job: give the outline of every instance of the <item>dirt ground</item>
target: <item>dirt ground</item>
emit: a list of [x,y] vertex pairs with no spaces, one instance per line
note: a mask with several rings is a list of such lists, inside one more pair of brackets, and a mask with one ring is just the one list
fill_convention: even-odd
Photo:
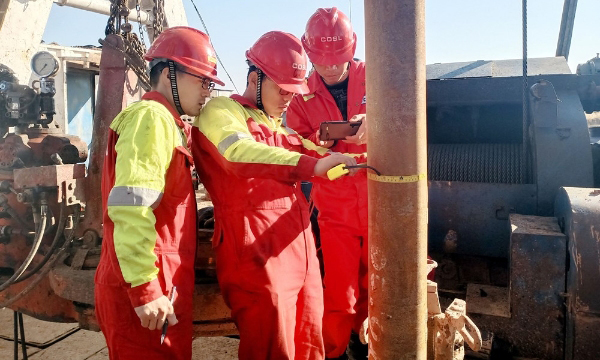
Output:
[[[101,333],[79,329],[75,324],[64,324],[41,321],[24,315],[24,325],[28,359],[35,360],[52,360],[56,359],[83,360],[109,360],[108,353],[104,339]],[[224,337],[213,337],[211,338],[196,338],[193,343],[193,360],[232,360],[237,359],[238,340]],[[5,360],[14,359],[13,326],[13,310],[3,308],[0,312],[0,359]],[[21,345],[19,344],[19,359],[23,359],[21,351]]]

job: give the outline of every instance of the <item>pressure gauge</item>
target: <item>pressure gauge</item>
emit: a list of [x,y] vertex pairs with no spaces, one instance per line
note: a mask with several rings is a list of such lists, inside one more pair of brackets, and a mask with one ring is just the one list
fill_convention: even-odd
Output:
[[53,75],[59,70],[59,65],[57,59],[50,53],[46,51],[42,51],[35,54],[32,59],[31,64],[32,69],[35,74],[41,77],[48,77]]

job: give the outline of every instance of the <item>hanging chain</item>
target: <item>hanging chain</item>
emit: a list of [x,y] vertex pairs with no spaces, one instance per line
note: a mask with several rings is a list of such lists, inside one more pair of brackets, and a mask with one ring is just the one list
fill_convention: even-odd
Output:
[[140,33],[140,39],[136,34],[132,32],[132,25],[128,22],[129,10],[126,5],[126,0],[111,0],[111,13],[109,17],[105,32],[106,35],[115,34],[122,37],[125,49],[124,54],[128,68],[134,71],[138,78],[139,83],[145,91],[150,91],[150,81],[144,56],[146,52],[143,31],[140,14],[141,8],[139,4],[139,0],[136,0],[137,17]]
[[111,0],[110,13],[110,15],[105,30],[105,34],[106,36],[110,34],[116,34],[115,21],[118,16],[119,12],[119,9],[122,3],[122,1],[116,0]]
[[139,31],[140,41],[145,54],[146,47],[145,44],[144,32],[143,25],[141,19],[141,8],[139,0],[136,0],[136,6],[137,18],[139,27]]
[[163,25],[165,20],[164,7],[164,0],[154,0],[154,4],[153,11],[154,19],[153,24],[154,38],[158,37],[162,33],[163,29]]

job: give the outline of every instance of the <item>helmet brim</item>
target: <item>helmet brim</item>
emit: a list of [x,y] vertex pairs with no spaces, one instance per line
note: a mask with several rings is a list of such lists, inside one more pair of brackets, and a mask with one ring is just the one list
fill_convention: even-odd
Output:
[[309,93],[309,89],[308,84],[305,82],[301,84],[277,84],[280,88],[284,90],[293,93],[303,95]]
[[336,55],[317,55],[313,53],[308,55],[311,62],[318,65],[329,66],[342,64],[346,63],[350,61],[354,58],[354,51],[350,50],[342,54]]
[[145,56],[145,58],[148,62],[152,63],[153,60],[167,61],[170,60],[185,68],[189,72],[195,75],[207,78],[221,86],[226,84],[217,77],[217,76],[212,74],[210,70],[204,69],[188,64],[186,66],[186,61],[179,58],[171,58],[153,57]]
[[219,86],[223,86],[226,84],[214,75],[210,74],[203,70],[195,67],[188,67],[190,66],[186,67],[188,71],[196,75],[204,77],[209,79],[217,84],[221,85]]

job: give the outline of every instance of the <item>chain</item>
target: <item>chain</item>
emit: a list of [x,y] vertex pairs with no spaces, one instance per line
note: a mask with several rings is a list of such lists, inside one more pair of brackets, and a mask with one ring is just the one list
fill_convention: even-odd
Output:
[[164,7],[164,0],[154,0],[154,4],[153,11],[154,19],[153,24],[154,38],[158,37],[162,33],[163,29],[163,25],[165,20]]
[[105,35],[116,34],[117,32],[115,25],[115,21],[120,15],[120,8],[125,5],[124,0],[111,0],[110,13],[110,14],[105,31]]
[[126,57],[128,66],[138,77],[140,84],[144,90],[149,91],[150,89],[150,81],[149,76],[146,70],[147,66],[144,58],[145,50],[142,44],[136,34],[130,33],[126,42],[125,43],[125,51],[128,56]]
[[139,27],[139,31],[140,41],[145,54],[146,47],[145,46],[144,32],[143,25],[141,19],[141,8],[139,0],[136,0],[136,4],[137,18]]
[[140,38],[131,31],[132,27],[128,20],[129,10],[126,5],[126,0],[111,0],[111,13],[108,20],[105,32],[106,35],[115,34],[121,36],[125,47],[124,51],[127,67],[135,72],[138,78],[139,84],[145,91],[150,91],[150,81],[149,76],[146,70],[147,67],[144,58],[146,52],[143,31],[140,14],[141,8],[138,0],[136,0],[137,19],[139,24]]

